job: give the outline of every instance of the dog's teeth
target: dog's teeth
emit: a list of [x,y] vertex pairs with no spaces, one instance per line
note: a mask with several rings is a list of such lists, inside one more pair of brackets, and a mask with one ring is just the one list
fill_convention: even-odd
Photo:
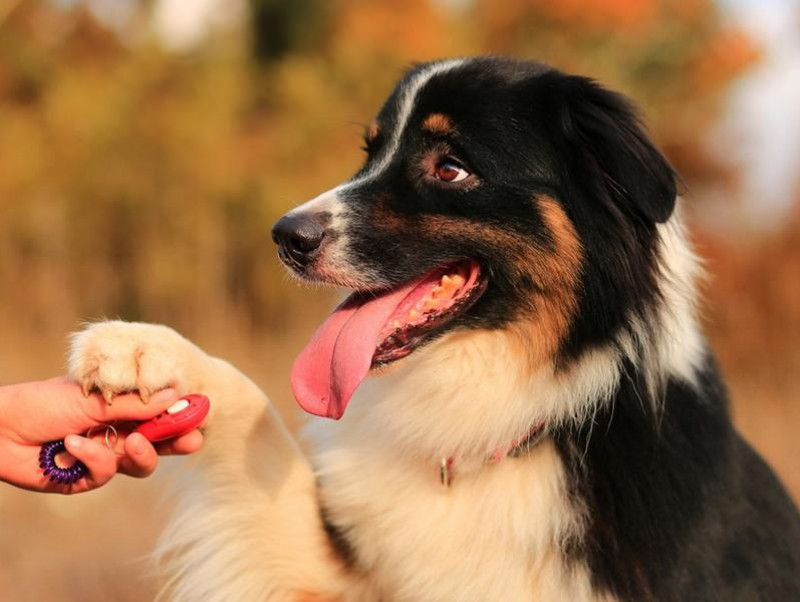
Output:
[[411,309],[408,313],[407,317],[409,322],[413,322],[417,320],[422,316],[421,312],[415,309]]
[[436,285],[438,286],[435,286],[432,292],[432,297],[433,299],[437,299],[446,295],[446,292],[442,286]]
[[441,287],[446,295],[451,295],[465,283],[465,278],[457,274],[452,276],[448,275],[443,276],[441,282]]
[[391,320],[388,325],[390,329],[395,330],[400,329],[402,325],[401,324],[400,322],[396,320]]
[[436,298],[430,298],[426,299],[423,306],[423,310],[425,311],[429,311],[438,308],[439,304],[439,303]]

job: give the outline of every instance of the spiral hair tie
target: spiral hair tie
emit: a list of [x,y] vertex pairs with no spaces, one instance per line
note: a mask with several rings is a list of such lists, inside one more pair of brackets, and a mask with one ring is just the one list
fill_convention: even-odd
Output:
[[39,465],[43,470],[43,474],[48,477],[51,482],[62,484],[71,484],[76,482],[88,475],[89,471],[85,464],[79,460],[75,459],[73,464],[68,467],[61,467],[55,462],[58,455],[67,452],[63,438],[62,440],[52,441],[42,445],[39,455]]

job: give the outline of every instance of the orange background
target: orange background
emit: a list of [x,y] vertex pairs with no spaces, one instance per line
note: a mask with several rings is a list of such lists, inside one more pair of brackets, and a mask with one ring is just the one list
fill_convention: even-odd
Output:
[[[644,110],[651,133],[686,180],[690,220],[710,277],[705,285],[704,323],[730,386],[737,425],[776,468],[796,499],[800,499],[800,380],[800,190],[790,190],[795,205],[768,228],[749,219],[738,201],[743,174],[708,148],[707,140],[725,108],[732,87],[765,60],[762,47],[707,0],[504,1],[414,0],[400,4],[386,0],[263,0],[218,2],[205,30],[188,41],[170,29],[166,1],[31,1],[0,4],[0,383],[43,378],[63,373],[66,336],[84,320],[105,316],[168,323],[212,353],[232,360],[264,387],[294,427],[303,420],[288,393],[288,365],[333,301],[334,293],[296,286],[280,269],[267,231],[284,211],[347,178],[360,163],[360,134],[406,65],[435,57],[494,52],[544,60],[568,71],[588,74],[634,98]],[[38,495],[0,487],[0,600],[139,600],[152,598],[155,588],[143,561],[169,509],[158,501],[166,484],[179,476],[168,467],[144,482],[120,478],[102,490],[72,498]]]

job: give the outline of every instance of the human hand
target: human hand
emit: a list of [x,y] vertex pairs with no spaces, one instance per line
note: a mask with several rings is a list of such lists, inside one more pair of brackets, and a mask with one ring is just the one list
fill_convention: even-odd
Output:
[[[105,484],[118,472],[135,477],[146,477],[156,469],[159,455],[194,453],[202,446],[203,436],[197,429],[176,439],[153,444],[140,434],[131,432],[136,423],[149,419],[167,409],[179,396],[173,389],[165,389],[151,396],[149,403],[145,405],[136,394],[118,395],[110,406],[98,392],[84,396],[78,384],[64,377],[50,380],[17,384],[0,387],[0,480],[29,490],[70,494],[92,490]],[[89,475],[70,485],[50,482],[38,465],[38,455],[42,443],[63,438],[68,453],[88,466]],[[89,428],[130,420],[130,428],[118,427],[119,437],[116,447],[121,447],[123,453],[117,454],[104,444],[104,429],[99,427],[90,439],[83,436]]]

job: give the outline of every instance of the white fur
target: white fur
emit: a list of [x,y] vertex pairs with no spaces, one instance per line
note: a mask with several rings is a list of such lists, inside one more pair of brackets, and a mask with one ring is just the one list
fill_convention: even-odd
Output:
[[430,64],[425,68],[416,73],[409,82],[404,85],[391,137],[377,160],[373,163],[368,171],[357,177],[350,180],[339,187],[344,190],[357,185],[376,179],[392,162],[395,157],[416,101],[416,97],[425,85],[435,76],[453,69],[464,63],[462,59],[454,59]]
[[[533,401],[528,387],[546,383],[547,376],[529,381],[504,382],[511,360],[505,336],[499,333],[476,333],[439,342],[413,356],[392,374],[370,379],[354,398],[340,424],[317,422],[314,426],[316,443],[315,458],[323,500],[333,522],[346,526],[369,582],[387,600],[594,600],[586,571],[578,566],[571,569],[563,562],[562,543],[568,536],[579,536],[583,528],[582,510],[572,505],[565,490],[563,467],[551,442],[536,447],[530,455],[487,466],[483,462],[492,450],[518,436],[545,414]],[[450,488],[441,486],[436,468],[441,457],[455,458],[454,480]],[[548,408],[558,394],[542,402]]]
[[658,338],[660,356],[670,375],[681,378],[690,383],[696,382],[696,366],[700,366],[706,345],[703,335],[697,325],[697,298],[695,293],[696,283],[702,274],[700,263],[687,240],[687,236],[682,217],[681,202],[679,198],[675,214],[667,223],[658,225],[660,241],[659,255],[661,260],[663,275],[661,283],[662,293],[665,299],[665,307],[660,317],[661,334]]
[[622,354],[620,359],[628,359],[645,377],[646,393],[659,409],[666,379],[671,376],[690,384],[696,384],[697,367],[701,365],[705,348],[705,341],[697,325],[696,282],[701,273],[700,265],[687,240],[682,218],[682,200],[678,197],[673,215],[667,223],[657,225],[657,256],[659,267],[659,285],[663,303],[645,316],[632,315],[628,316],[628,326],[617,335],[616,342]]
[[309,465],[262,392],[253,383],[227,363],[211,357],[172,330],[164,326],[114,321],[95,324],[72,337],[69,374],[86,385],[119,392],[147,386],[154,390],[175,385],[180,393],[205,393],[212,401],[204,449],[192,459],[193,466],[177,494],[177,511],[159,547],[161,574],[166,576],[165,592],[170,600],[213,602],[227,600],[295,600],[298,591],[326,592],[344,589],[342,574],[328,547],[318,512],[314,479]]
[[[225,363],[208,357],[190,343],[165,327],[114,322],[91,326],[72,341],[71,374],[84,381],[121,390],[145,382],[152,390],[171,383],[210,395],[215,412],[204,451],[195,459],[195,469],[160,548],[169,598],[176,600],[294,600],[303,591],[345,600],[437,601],[534,600],[546,602],[612,600],[592,589],[587,568],[564,560],[564,540],[583,535],[587,513],[567,492],[563,467],[552,441],[546,440],[526,455],[487,466],[486,456],[543,421],[550,427],[569,420],[590,420],[593,411],[608,400],[620,380],[622,358],[642,363],[630,341],[588,353],[563,374],[547,364],[533,371],[518,360],[512,337],[504,331],[459,332],[447,336],[364,382],[340,422],[318,420],[311,424],[318,491],[311,470],[262,393],[252,383]],[[677,217],[659,229],[662,261],[669,279],[664,292],[665,303],[650,328],[635,325],[631,332],[654,343],[655,370],[690,380],[703,348],[694,319],[693,282],[697,269]],[[335,524],[343,526],[359,557],[354,571],[347,571],[330,553],[318,514],[317,495]],[[439,484],[437,466],[442,458],[454,458],[454,481],[448,489]],[[165,358],[163,369],[149,361]]]

